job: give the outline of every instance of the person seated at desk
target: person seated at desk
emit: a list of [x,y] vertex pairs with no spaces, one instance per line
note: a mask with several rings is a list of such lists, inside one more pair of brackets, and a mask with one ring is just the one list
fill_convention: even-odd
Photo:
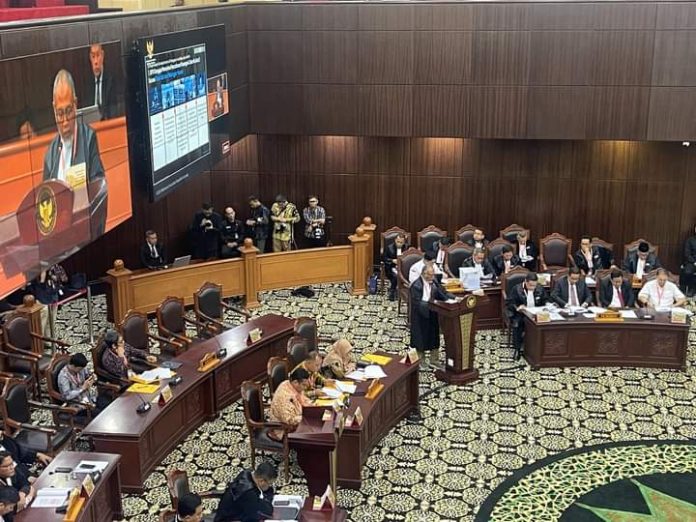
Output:
[[524,324],[523,312],[527,308],[545,306],[549,300],[548,295],[544,287],[538,283],[538,276],[534,271],[527,274],[524,282],[513,287],[506,300],[506,307],[511,327],[513,331],[513,344],[515,351],[515,360],[519,360],[523,354]]
[[129,371],[134,371],[136,374],[151,368],[157,362],[157,358],[142,350],[136,349],[125,342],[118,332],[112,329],[108,329],[102,341],[106,346],[102,353],[102,358],[101,363],[103,368],[117,379],[128,379]]
[[613,261],[608,250],[597,246],[592,245],[592,238],[586,235],[581,238],[580,249],[574,255],[574,260],[575,264],[581,271],[584,275],[594,275],[597,270],[603,269],[607,269],[612,265]]
[[668,274],[665,269],[659,268],[655,279],[646,283],[638,294],[638,300],[646,306],[658,309],[670,308],[674,306],[678,307],[683,306],[686,302],[686,298],[677,285],[668,280]]
[[14,488],[6,486],[0,486],[0,522],[11,522],[13,515],[17,510],[17,504],[19,503],[20,497],[18,493]]
[[434,263],[440,273],[446,274],[449,277],[458,277],[450,273],[448,261],[448,251],[451,241],[448,237],[444,237],[432,245],[436,255]]
[[352,358],[351,354],[353,347],[349,341],[345,339],[340,339],[333,344],[328,350],[326,355],[323,360],[322,371],[323,375],[330,379],[343,379],[348,374],[356,369],[356,365]]
[[536,260],[539,253],[538,248],[532,240],[528,238],[528,233],[524,230],[522,230],[517,233],[517,238],[514,244],[514,249],[517,253],[517,255],[520,259],[520,264],[529,270],[536,271]]
[[584,281],[580,279],[580,268],[573,266],[568,269],[568,275],[561,278],[557,281],[551,294],[551,298],[558,306],[563,307],[569,306],[574,307],[588,307],[592,301],[592,295]]
[[[97,378],[96,374],[91,374],[87,369],[87,360],[84,354],[80,353],[76,353],[71,356],[68,364],[63,367],[58,375],[58,386],[62,399],[74,406],[78,403],[85,403],[91,405],[95,410],[95,414],[99,414],[109,403],[108,398],[98,394],[95,385]],[[87,420],[87,413],[84,406],[78,414],[78,420]]]
[[272,518],[273,514],[273,501],[274,493],[273,484],[277,478],[277,470],[271,462],[261,462],[254,471],[244,470],[237,475],[233,481],[229,483],[219,503],[214,522],[230,522],[234,521],[247,522],[255,522]]
[[641,242],[636,251],[628,255],[623,264],[624,271],[634,275],[634,279],[642,279],[645,274],[662,266],[656,255],[650,251],[649,244],[645,242]]
[[309,375],[308,387],[305,394],[311,399],[315,399],[323,394],[320,391],[323,386],[333,384],[333,380],[325,378],[320,371],[322,367],[322,358],[318,351],[312,349],[308,354],[306,359],[297,365],[293,371],[297,369],[303,369],[307,371]]
[[514,268],[520,265],[520,260],[518,256],[514,254],[513,247],[506,245],[502,247],[501,253],[494,258],[492,265],[497,277],[507,273]]
[[28,467],[36,463],[45,466],[49,464],[54,458],[41,452],[35,452],[24,447],[19,446],[12,437],[4,433],[0,433],[0,451],[8,452],[12,457],[20,472],[28,476],[32,475]]
[[425,251],[423,258],[412,265],[409,271],[409,284],[413,284],[414,281],[418,280],[421,276],[423,269],[427,266],[432,266],[436,275],[442,275],[439,269],[434,263],[436,258],[436,254],[432,251]]
[[[302,410],[304,406],[311,406],[312,402],[304,393],[310,386],[309,382],[310,376],[309,372],[303,368],[296,368],[289,375],[288,380],[284,381],[279,385],[274,394],[271,401],[269,417],[273,421],[282,423],[292,429],[296,428],[302,420]],[[281,430],[269,430],[268,435],[271,439],[279,441],[283,439]]]
[[221,258],[225,259],[232,258],[236,258],[241,256],[239,249],[241,245],[244,232],[242,222],[236,219],[236,215],[235,210],[231,207],[226,207],[224,211],[224,217],[221,224]]
[[464,260],[461,267],[478,268],[481,272],[483,277],[492,277],[496,273],[490,262],[486,259],[484,250],[480,248],[476,248],[473,253],[472,256]]
[[396,300],[397,283],[397,260],[409,247],[409,246],[403,233],[399,233],[392,243],[388,244],[383,253],[383,261],[385,274],[390,283],[389,298],[390,302]]
[[[18,493],[19,499],[16,506],[17,513],[27,507],[36,494],[35,490],[29,481],[29,475],[23,473],[20,467],[18,467],[11,454],[6,451],[0,451],[0,486],[12,487]],[[8,521],[13,519],[8,517]]]
[[201,522],[203,519],[203,509],[202,500],[200,496],[194,493],[186,493],[178,499],[177,505],[176,516],[173,522]]
[[613,269],[608,280],[604,280],[600,283],[599,296],[600,306],[608,308],[632,308],[635,304],[635,297],[633,292],[631,283],[623,278],[623,274],[619,269]]
[[485,237],[483,230],[479,229],[475,229],[472,237],[465,242],[470,246],[479,249],[485,249],[490,241]]
[[140,253],[141,264],[148,269],[154,270],[168,267],[167,266],[167,260],[165,246],[159,243],[157,233],[153,230],[148,230],[145,234],[146,243],[141,246]]

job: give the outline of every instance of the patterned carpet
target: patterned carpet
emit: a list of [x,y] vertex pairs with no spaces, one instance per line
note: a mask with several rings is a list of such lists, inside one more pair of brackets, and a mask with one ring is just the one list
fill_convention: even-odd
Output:
[[[500,348],[501,331],[480,331],[476,339],[476,364],[482,375],[475,383],[460,388],[437,382],[430,372],[421,372],[421,421],[404,420],[374,449],[364,468],[363,488],[358,491],[342,489],[338,493],[339,504],[348,510],[351,522],[456,520],[472,522],[483,501],[512,473],[545,457],[576,448],[611,442],[642,440],[696,440],[696,369],[696,332],[692,327],[687,372],[640,369],[595,368],[531,370],[526,364],[513,362],[510,350]],[[202,425],[149,476],[145,494],[124,496],[126,521],[156,521],[158,512],[169,505],[164,472],[175,467],[187,469],[194,491],[222,487],[243,468],[250,465],[248,444],[241,403],[236,403],[223,412],[218,420]],[[317,296],[312,299],[291,296],[289,291],[278,291],[262,295],[263,306],[253,313],[260,315],[275,311],[288,316],[313,316],[318,320],[322,336],[345,337],[353,341],[359,353],[383,350],[401,353],[409,342],[405,316],[397,316],[395,304],[380,296],[353,299],[342,285],[316,286]],[[86,337],[85,304],[77,302],[59,312],[58,337],[75,343]],[[585,490],[568,494],[567,484],[559,483],[564,492],[546,491],[560,514]],[[307,494],[301,470],[294,464],[290,484],[280,484],[280,493]],[[106,325],[105,298],[97,296],[95,318],[100,330]],[[527,520],[548,522],[552,519],[528,515]],[[507,516],[499,520],[522,520]]]

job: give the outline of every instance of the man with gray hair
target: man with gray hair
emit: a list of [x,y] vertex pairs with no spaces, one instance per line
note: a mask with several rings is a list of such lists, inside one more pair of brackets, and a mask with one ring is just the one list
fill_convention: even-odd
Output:
[[88,125],[77,121],[77,99],[74,82],[71,74],[62,68],[56,75],[53,87],[53,110],[58,133],[50,143],[44,156],[43,177],[44,181],[52,179],[63,181],[75,189],[86,183],[89,197],[92,239],[103,233],[105,228],[107,204],[107,189],[104,169],[100,157],[96,133]]

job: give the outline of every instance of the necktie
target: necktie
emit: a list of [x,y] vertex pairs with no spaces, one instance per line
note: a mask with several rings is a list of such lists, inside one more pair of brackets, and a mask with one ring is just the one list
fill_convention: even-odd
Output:
[[156,249],[154,245],[150,245],[151,249],[151,254],[153,258],[158,258]]
[[100,87],[101,83],[101,76],[99,76],[96,80],[96,94],[95,98],[97,106],[101,106],[101,91]]
[[570,299],[571,303],[570,301],[571,306],[576,306],[578,305],[577,300],[575,288],[575,284],[571,284],[570,289],[570,295],[571,293]]
[[622,308],[625,306],[623,297],[622,292],[620,288],[616,288],[617,292],[619,301]]

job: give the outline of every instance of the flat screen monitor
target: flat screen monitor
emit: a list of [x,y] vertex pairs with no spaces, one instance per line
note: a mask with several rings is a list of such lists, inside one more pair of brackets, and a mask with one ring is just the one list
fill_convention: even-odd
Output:
[[140,78],[138,105],[144,148],[143,154],[144,174],[152,201],[157,200],[179,187],[189,179],[212,167],[229,148],[229,109],[224,26],[220,25],[142,38],[136,42],[135,57],[136,73]]
[[5,85],[0,101],[0,241],[0,298],[26,284],[46,270],[129,218],[132,213],[128,139],[125,111],[121,42],[115,41],[0,61],[0,75]]

